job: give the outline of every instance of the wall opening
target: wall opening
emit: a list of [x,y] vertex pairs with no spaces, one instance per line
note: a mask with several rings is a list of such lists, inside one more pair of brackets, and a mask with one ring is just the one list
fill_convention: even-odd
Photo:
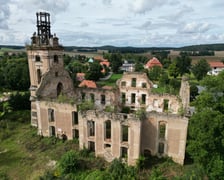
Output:
[[131,95],[131,103],[134,104],[135,104],[136,95],[137,94],[133,93]]
[[82,92],[81,95],[82,102],[83,101],[85,101],[85,98],[86,94]]
[[121,84],[122,87],[125,87],[126,86],[126,82],[124,81],[122,81]]
[[56,62],[56,65],[59,61],[58,60],[58,55],[54,55],[54,59],[53,57],[54,61],[55,64]]
[[42,61],[41,60],[40,56],[38,55],[35,56],[35,61],[38,62]]
[[142,88],[147,88],[147,84],[146,83],[142,83]]
[[72,113],[72,123],[73,125],[77,125],[78,123],[78,112],[74,111]]
[[165,139],[166,129],[166,122],[162,121],[161,121],[159,123],[159,138],[161,139]]
[[63,87],[63,85],[60,81],[57,86],[57,96],[58,96],[62,93]]
[[142,94],[141,100],[141,104],[146,104],[146,94]]
[[158,153],[162,155],[164,152],[164,143],[160,142],[158,148]]
[[88,141],[88,149],[91,151],[95,152],[95,142],[91,141]]
[[39,69],[37,69],[37,77],[38,85],[41,81],[41,70]]
[[136,87],[136,78],[132,78],[131,85],[132,87]]
[[95,122],[91,120],[92,121],[87,121],[87,127],[88,133],[88,137],[91,136],[95,136]]
[[111,122],[112,121],[108,120],[106,121],[105,122],[105,126],[104,124],[105,128],[105,134],[104,132],[105,136],[105,140],[110,140],[111,138]]
[[50,126],[49,129],[49,136],[55,136],[56,135],[55,131],[55,127],[54,126]]
[[122,158],[128,158],[128,148],[124,147],[121,147],[121,153],[120,151],[121,157]]
[[125,105],[126,101],[126,94],[124,93],[122,93],[121,100],[123,105]]
[[122,141],[123,141],[127,142],[128,140],[128,126],[124,125],[122,125]]
[[166,112],[168,111],[169,104],[169,100],[168,99],[164,99],[163,104],[163,111]]
[[106,99],[105,95],[101,95],[101,104],[105,104],[106,103]]
[[144,149],[144,157],[145,157],[148,158],[146,157],[151,157],[151,151],[147,149]]
[[73,134],[73,139],[79,139],[79,130],[78,129],[74,129],[72,130]]
[[55,120],[54,113],[54,109],[48,109],[48,118],[49,122],[54,122]]
[[111,145],[109,144],[104,144],[104,148],[107,149],[111,148]]

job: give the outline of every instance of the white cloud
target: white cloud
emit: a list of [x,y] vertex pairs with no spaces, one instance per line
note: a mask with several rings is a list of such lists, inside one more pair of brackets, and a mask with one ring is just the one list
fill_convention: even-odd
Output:
[[204,33],[210,30],[213,26],[213,25],[208,23],[204,23],[190,22],[192,23],[188,23],[181,27],[180,26],[179,32],[184,33]]
[[0,29],[8,29],[8,19],[10,15],[9,5],[10,1],[6,1],[2,0],[0,2]]
[[146,13],[148,11],[152,10],[153,8],[161,6],[165,4],[166,2],[163,0],[133,0],[133,1],[130,5],[131,9],[136,13]]
[[112,1],[113,0],[102,0],[103,4],[106,5],[111,5]]

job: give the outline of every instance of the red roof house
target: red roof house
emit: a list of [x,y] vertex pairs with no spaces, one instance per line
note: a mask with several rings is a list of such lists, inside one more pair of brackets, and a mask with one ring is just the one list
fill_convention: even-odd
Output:
[[155,66],[158,66],[162,68],[162,65],[159,60],[155,57],[154,57],[148,61],[144,67],[147,69],[151,68]]
[[79,87],[93,88],[97,88],[96,83],[94,81],[88,80],[83,80],[79,85]]

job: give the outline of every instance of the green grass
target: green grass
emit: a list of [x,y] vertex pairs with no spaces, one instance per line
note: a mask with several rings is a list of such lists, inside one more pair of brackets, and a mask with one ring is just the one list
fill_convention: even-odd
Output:
[[103,86],[110,86],[115,87],[116,85],[116,81],[121,78],[123,74],[112,74],[112,75],[109,79],[105,81],[101,81],[97,82],[98,85]]
[[52,160],[56,161],[59,160],[62,154],[71,149],[78,149],[78,144],[71,141],[67,141],[63,143],[61,140],[57,140],[54,138],[42,138],[36,135],[37,129],[30,126],[30,111],[22,111],[18,112],[14,112],[10,115],[4,118],[6,120],[0,120],[0,175],[4,174],[11,179],[37,179],[41,175],[47,170],[53,168],[49,164]]

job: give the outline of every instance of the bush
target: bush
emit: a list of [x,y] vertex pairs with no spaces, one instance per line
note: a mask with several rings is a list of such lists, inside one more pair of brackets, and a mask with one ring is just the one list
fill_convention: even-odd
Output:
[[79,171],[81,167],[83,167],[79,158],[79,157],[78,153],[72,150],[70,151],[69,151],[63,155],[59,162],[59,168],[61,171],[61,172],[63,175],[71,173],[75,173]]

